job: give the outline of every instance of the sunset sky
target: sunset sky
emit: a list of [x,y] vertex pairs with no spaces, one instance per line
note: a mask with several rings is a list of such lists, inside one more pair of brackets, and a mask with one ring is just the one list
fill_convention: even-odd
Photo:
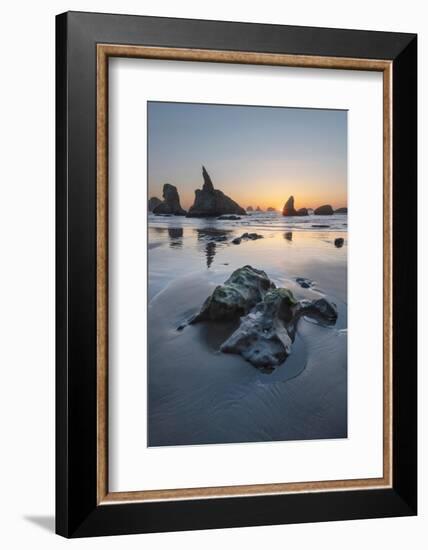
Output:
[[148,102],[148,168],[149,196],[162,197],[162,189],[164,182],[177,186],[183,208],[187,209],[194,203],[194,189],[202,187],[202,164],[206,167],[216,189],[220,189],[245,208],[250,205],[264,209],[270,206],[281,210],[289,195],[294,195],[296,208],[304,207],[313,208],[328,203],[337,208],[347,205],[347,111],[266,107],[251,107],[176,103]]

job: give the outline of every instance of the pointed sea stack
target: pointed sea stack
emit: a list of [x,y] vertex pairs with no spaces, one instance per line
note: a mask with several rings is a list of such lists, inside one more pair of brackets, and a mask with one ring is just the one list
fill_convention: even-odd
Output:
[[285,204],[282,212],[283,216],[295,216],[298,214],[297,213],[294,207],[294,196],[290,196],[286,203]]
[[217,217],[226,214],[231,214],[246,215],[246,211],[230,198],[221,191],[214,189],[214,187],[210,177],[204,166],[202,166],[202,173],[204,181],[202,189],[197,189],[195,192],[195,200],[187,215],[189,217]]
[[180,202],[179,195],[176,187],[170,184],[166,183],[163,187],[163,201],[153,209],[153,213],[157,215],[167,214],[172,215],[186,215],[186,211],[181,207]]

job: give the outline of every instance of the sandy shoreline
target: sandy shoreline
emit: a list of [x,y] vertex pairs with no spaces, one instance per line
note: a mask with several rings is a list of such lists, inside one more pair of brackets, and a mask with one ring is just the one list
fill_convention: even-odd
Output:
[[[326,230],[292,230],[272,224],[266,227],[258,219],[254,226],[210,221],[165,218],[149,225],[149,289],[148,326],[149,346],[148,429],[150,446],[332,438],[347,437],[347,252],[346,215],[337,227]],[[260,372],[240,356],[220,353],[220,341],[233,330],[233,326],[191,326],[182,331],[175,330],[181,323],[197,312],[205,298],[236,269],[248,264],[265,271],[276,285],[290,288],[298,299],[324,296],[338,305],[338,320],[334,327],[321,326],[301,318],[291,356],[270,375]],[[232,245],[230,240],[248,230],[249,226],[264,237],[256,241],[243,241],[238,245]],[[302,288],[295,280],[301,276],[314,282],[312,288]],[[340,249],[333,244],[339,236],[345,240]]]

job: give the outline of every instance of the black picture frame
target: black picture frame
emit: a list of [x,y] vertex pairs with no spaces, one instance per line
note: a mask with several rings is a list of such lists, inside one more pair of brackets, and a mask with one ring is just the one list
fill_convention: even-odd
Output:
[[[417,264],[417,35],[410,34],[166,18],[71,12],[56,16],[56,380],[56,533],[66,537],[77,537],[356,519],[415,515],[417,511],[417,319],[416,300]],[[96,221],[97,124],[96,113],[96,46],[101,43],[316,56],[327,56],[392,61],[392,117],[392,208],[393,294],[392,323],[393,479],[392,488],[329,491],[253,496],[143,502],[97,505],[97,467],[96,276],[97,268],[96,245],[97,230]],[[408,288],[414,289],[409,300]]]

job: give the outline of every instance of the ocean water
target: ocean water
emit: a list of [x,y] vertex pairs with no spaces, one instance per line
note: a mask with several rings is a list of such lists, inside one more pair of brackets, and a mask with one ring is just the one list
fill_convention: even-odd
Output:
[[[347,215],[284,218],[280,213],[252,213],[238,221],[149,216],[148,351],[148,440],[149,446],[212,444],[334,438],[347,437]],[[290,288],[298,299],[326,297],[338,306],[338,320],[334,326],[324,327],[303,317],[298,323],[296,336],[290,356],[271,373],[261,372],[238,355],[223,354],[218,350],[221,344],[237,327],[233,324],[200,323],[178,331],[178,327],[198,311],[206,297],[236,269],[248,264],[265,271],[276,285]],[[231,240],[245,232],[256,232],[264,237],[255,241],[247,240],[236,246]],[[300,277],[313,281],[311,288],[302,288],[295,280]],[[345,240],[340,248],[334,244],[337,238]]]

